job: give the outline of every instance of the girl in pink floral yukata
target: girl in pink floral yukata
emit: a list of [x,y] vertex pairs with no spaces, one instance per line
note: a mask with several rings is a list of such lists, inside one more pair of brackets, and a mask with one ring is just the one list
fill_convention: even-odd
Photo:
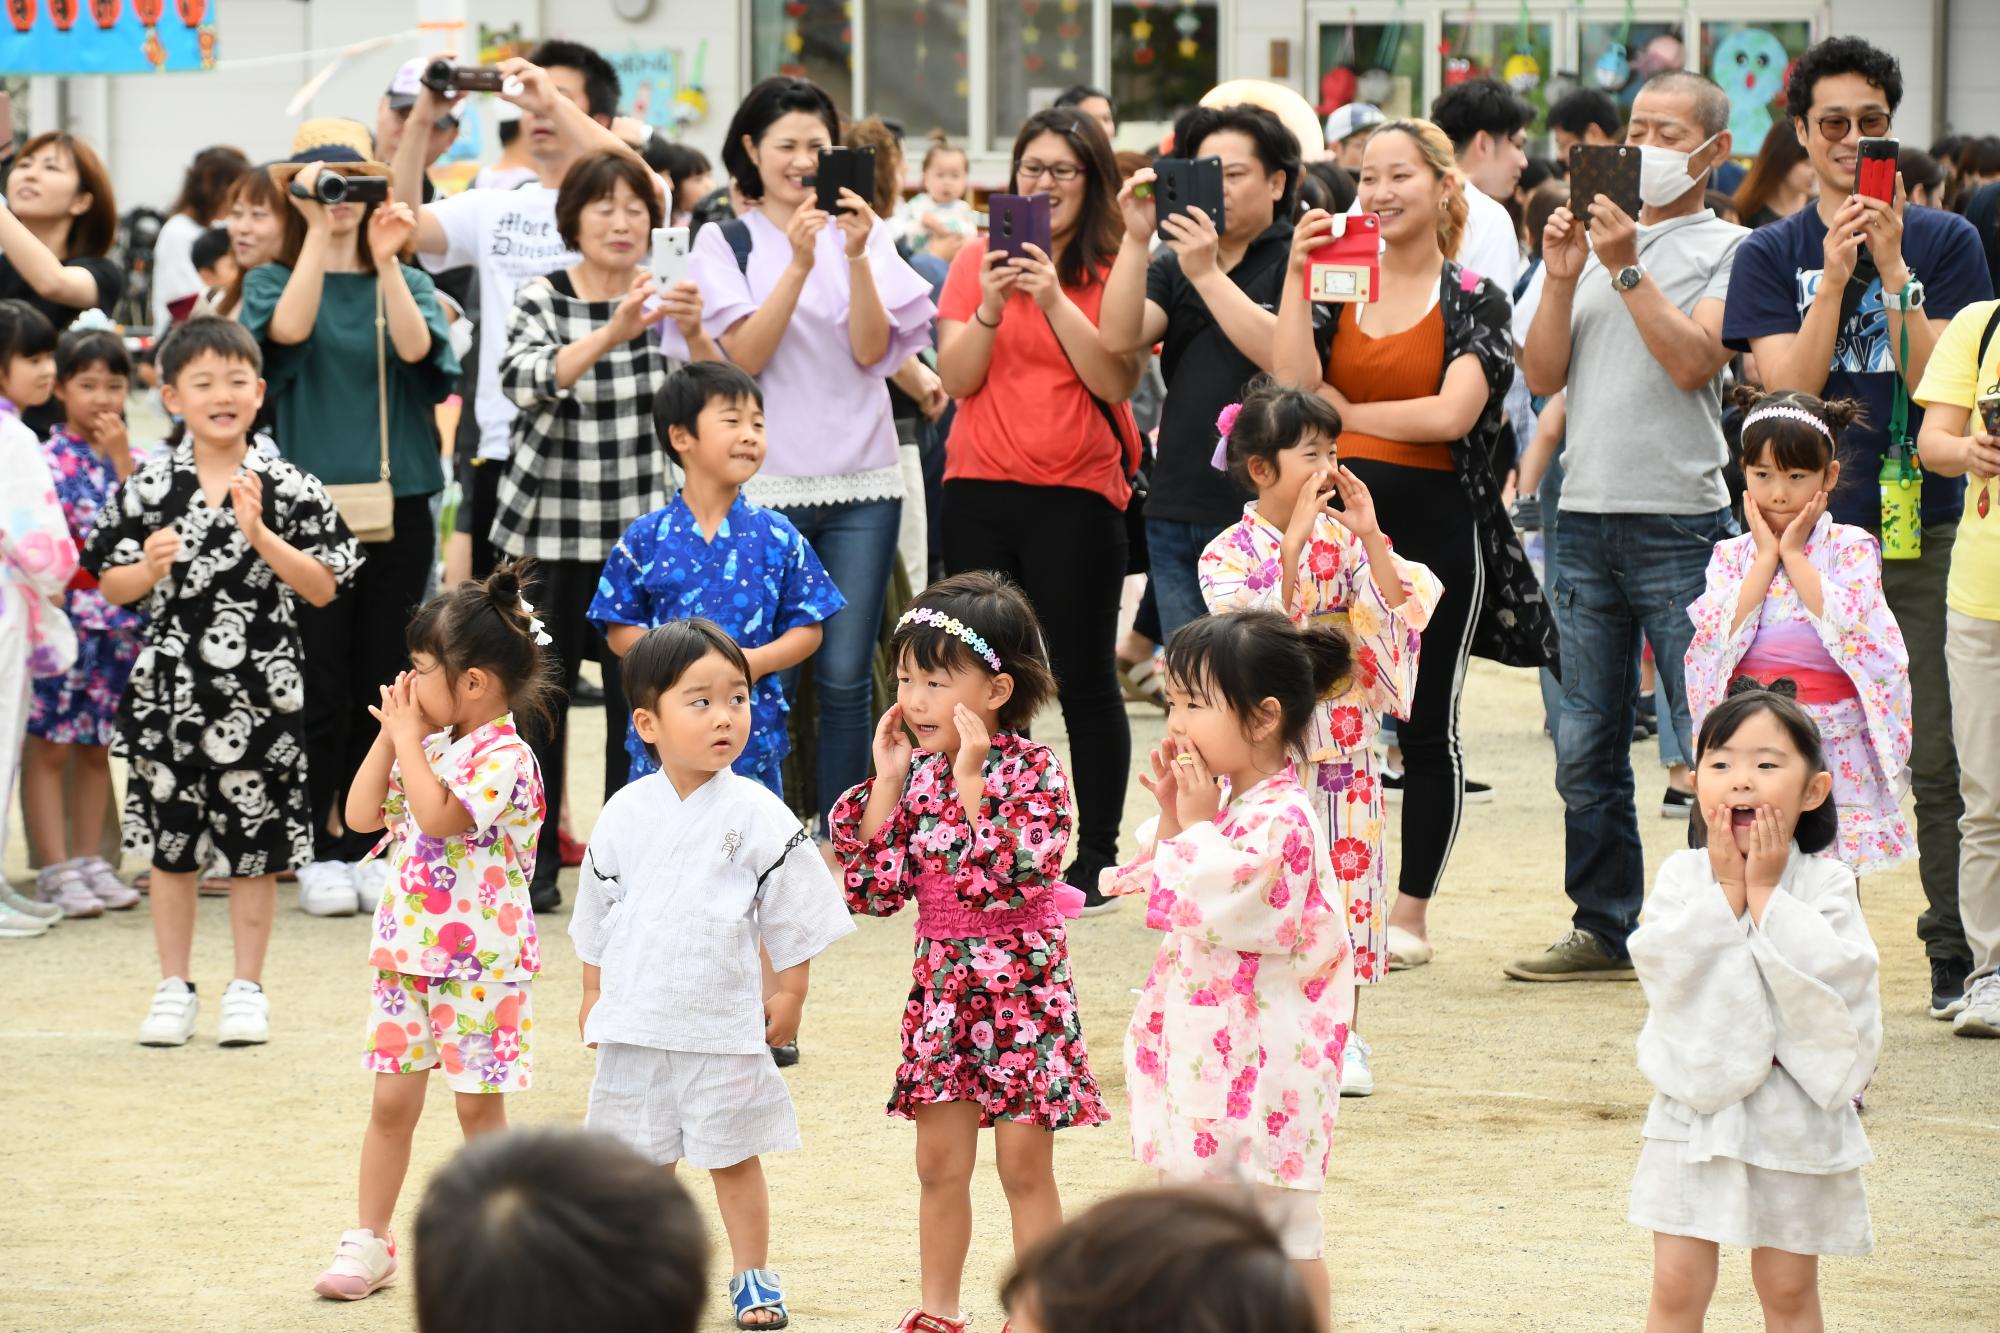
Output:
[[1051,1131],[1108,1119],[1085,1052],[1063,923],[1081,909],[1083,894],[1057,878],[1073,822],[1069,782],[1051,750],[1019,734],[1055,690],[1034,612],[1020,591],[998,574],[971,571],[930,585],[900,620],[891,645],[898,676],[897,702],[883,717],[874,737],[875,777],[847,791],[834,806],[830,826],[851,911],[886,917],[914,899],[918,909],[914,982],[902,1023],[902,1056],[887,1111],[916,1121],[920,1206],[921,1302],[894,1326],[898,1333],[964,1333],[959,1294],[972,1225],[970,1186],[980,1129],[991,1125],[1017,1256],[1062,1222]]
[[1304,1278],[1325,1327],[1331,1302],[1320,1203],[1339,1103],[1342,1054],[1353,1010],[1353,958],[1343,901],[1314,797],[1300,782],[1296,757],[1304,754],[1322,696],[1357,668],[1354,642],[1334,626],[1297,627],[1275,610],[1245,610],[1211,615],[1178,630],[1166,646],[1168,735],[1139,779],[1160,804],[1156,836],[1135,861],[1106,873],[1105,893],[1148,893],[1147,925],[1166,934],[1126,1036],[1125,1054],[1135,1156],[1170,1180],[1246,1184]]

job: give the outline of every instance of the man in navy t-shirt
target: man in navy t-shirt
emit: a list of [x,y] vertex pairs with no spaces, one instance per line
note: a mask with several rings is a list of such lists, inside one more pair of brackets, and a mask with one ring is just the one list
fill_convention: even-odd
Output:
[[[1859,140],[1890,135],[1903,86],[1895,57],[1855,38],[1836,37],[1814,45],[1797,62],[1787,88],[1788,111],[1821,184],[1817,205],[1753,232],[1738,251],[1726,304],[1723,336],[1729,347],[1753,353],[1764,386],[1865,402],[1868,421],[1845,432],[1842,447],[1843,482],[1829,502],[1833,519],[1879,532],[1880,500],[1874,481],[1890,443],[1887,432],[1899,383],[1916,386],[1938,337],[1959,309],[1993,296],[1979,236],[1963,217],[1936,209],[1906,206],[1900,177],[1893,205],[1854,194]],[[1922,482],[1922,556],[1884,561],[1884,592],[1908,646],[1914,719],[1911,765],[1922,879],[1928,903],[1917,928],[1933,966],[1933,1014],[1961,991],[1971,957],[1960,923],[1957,898],[1960,798],[1944,657],[1946,582],[1964,482],[1927,474]],[[1912,405],[1906,435],[1915,440],[1922,414]]]

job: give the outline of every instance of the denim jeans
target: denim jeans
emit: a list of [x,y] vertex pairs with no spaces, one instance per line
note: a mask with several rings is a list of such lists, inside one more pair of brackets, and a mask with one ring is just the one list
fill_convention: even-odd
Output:
[[1152,588],[1157,603],[1161,643],[1182,626],[1207,614],[1207,608],[1198,580],[1198,562],[1208,543],[1227,528],[1203,523],[1148,517],[1145,522]]
[[1634,802],[1634,779],[1630,759],[1641,634],[1654,643],[1661,728],[1671,725],[1684,743],[1691,732],[1683,663],[1694,630],[1686,608],[1701,595],[1712,546],[1737,531],[1728,509],[1696,516],[1563,512],[1552,564],[1551,595],[1562,643],[1563,698],[1556,728],[1557,787],[1565,802],[1565,889],[1575,905],[1574,926],[1590,932],[1613,957],[1623,958],[1644,898],[1644,861]]
[[[803,506],[781,510],[810,544],[847,605],[824,623],[822,645],[811,659],[819,716],[816,782],[821,827],[837,798],[869,775],[875,651],[900,530],[902,501],[890,499]],[[795,697],[800,665],[780,674],[787,697]]]

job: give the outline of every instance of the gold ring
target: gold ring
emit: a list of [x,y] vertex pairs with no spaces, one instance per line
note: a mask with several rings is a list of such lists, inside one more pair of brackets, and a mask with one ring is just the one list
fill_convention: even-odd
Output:
[[1184,765],[1193,765],[1196,761],[1194,756],[1185,754],[1176,756],[1175,762]]

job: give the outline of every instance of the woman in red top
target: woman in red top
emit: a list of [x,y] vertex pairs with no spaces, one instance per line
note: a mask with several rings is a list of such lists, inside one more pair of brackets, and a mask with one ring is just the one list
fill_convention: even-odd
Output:
[[1071,108],[1056,108],[1031,115],[1016,138],[1010,191],[1049,194],[1053,256],[1031,245],[1015,256],[990,255],[984,238],[967,242],[952,264],[940,302],[940,378],[959,406],[949,439],[942,499],[943,558],[948,573],[990,568],[1019,582],[1042,622],[1070,742],[1078,811],[1075,859],[1064,879],[1086,892],[1087,911],[1105,904],[1095,891],[1098,871],[1115,863],[1118,828],[1130,763],[1130,733],[1115,666],[1114,641],[1127,555],[1125,515],[1140,440],[1126,401],[1139,381],[1142,354],[1112,355],[1102,349],[1096,326],[1106,278],[1119,245],[1118,174],[1109,143],[1097,122]]

